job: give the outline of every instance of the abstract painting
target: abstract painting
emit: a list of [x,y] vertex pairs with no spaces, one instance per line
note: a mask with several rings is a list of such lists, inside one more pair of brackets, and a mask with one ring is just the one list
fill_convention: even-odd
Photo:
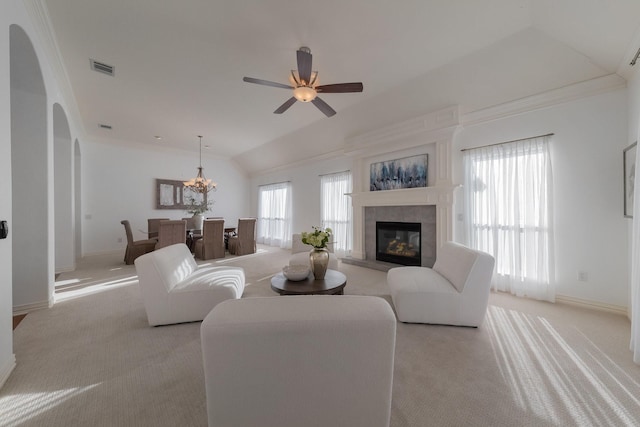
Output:
[[428,157],[427,153],[393,160],[374,163],[370,164],[370,191],[375,191],[423,187],[427,187]]

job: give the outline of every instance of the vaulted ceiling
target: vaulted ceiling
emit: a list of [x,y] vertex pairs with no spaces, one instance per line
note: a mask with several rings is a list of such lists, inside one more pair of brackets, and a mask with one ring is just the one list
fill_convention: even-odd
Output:
[[[170,1],[146,0],[31,0],[39,3],[49,20],[70,89],[77,104],[84,131],[91,139],[146,144],[153,150],[161,145],[197,151],[197,135],[202,135],[209,154],[233,159],[250,173],[306,156],[339,149],[345,137],[451,105],[458,105],[465,113],[617,72],[628,63],[638,47],[633,45],[640,23],[640,2],[636,0],[322,0],[192,0]],[[296,103],[281,116],[272,112],[291,96],[290,90],[244,83],[244,75],[287,84],[290,70],[296,69],[296,49],[308,45],[313,55],[313,69],[319,72],[321,84],[361,81],[365,85],[362,93],[321,95],[338,113],[329,119],[311,104]],[[327,146],[308,148],[304,137],[311,132],[326,132]],[[90,70],[90,58],[116,67],[113,77]],[[109,124],[112,130],[101,129],[98,124]]]

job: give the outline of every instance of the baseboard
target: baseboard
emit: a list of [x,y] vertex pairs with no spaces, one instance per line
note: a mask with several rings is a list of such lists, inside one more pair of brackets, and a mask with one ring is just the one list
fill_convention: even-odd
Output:
[[26,314],[32,311],[51,308],[53,304],[53,301],[42,301],[42,302],[27,304],[16,306],[13,307],[13,316],[19,315]]
[[65,266],[59,267],[55,269],[55,274],[59,274],[68,272],[72,272],[75,271],[76,267],[75,262],[73,265],[69,266]]
[[0,389],[2,388],[8,379],[10,375],[14,369],[16,365],[16,361],[15,354],[12,354],[10,358],[4,365],[5,366],[0,367]]
[[610,304],[594,301],[577,298],[564,295],[556,295],[555,299],[557,303],[561,303],[573,305],[591,309],[595,309],[621,315],[628,316],[628,311],[627,307]]
[[91,252],[87,252],[82,254],[82,258],[96,256],[109,255],[121,253],[124,259],[125,248],[121,248],[123,249],[113,250],[97,251]]

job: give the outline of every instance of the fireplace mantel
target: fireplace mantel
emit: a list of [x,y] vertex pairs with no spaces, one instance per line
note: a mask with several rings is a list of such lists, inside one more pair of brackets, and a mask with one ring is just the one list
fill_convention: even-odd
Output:
[[[351,254],[352,258],[365,259],[364,208],[374,206],[403,206],[436,205],[436,215],[437,249],[445,242],[453,239],[455,190],[461,186],[453,184],[452,152],[453,139],[460,128],[458,106],[453,106],[397,124],[378,129],[350,138],[347,142],[346,154],[354,158],[353,166],[354,190],[351,194],[353,210],[353,249]],[[436,173],[434,185],[429,187],[379,191],[369,191],[368,172],[374,157],[386,156],[390,159],[401,157],[404,150],[415,150],[427,144],[435,144],[435,158],[432,164]]]
[[397,206],[424,205],[453,204],[453,193],[458,186],[438,186],[436,187],[429,187],[379,191],[371,191],[355,193],[350,193],[354,207],[379,206]]
[[374,206],[405,206],[436,205],[436,228],[437,248],[441,247],[444,242],[453,240],[453,208],[455,197],[455,190],[461,186],[438,186],[434,187],[415,188],[407,189],[351,193],[353,210],[354,236],[354,245],[351,256],[360,259],[365,259],[364,238],[364,208]]

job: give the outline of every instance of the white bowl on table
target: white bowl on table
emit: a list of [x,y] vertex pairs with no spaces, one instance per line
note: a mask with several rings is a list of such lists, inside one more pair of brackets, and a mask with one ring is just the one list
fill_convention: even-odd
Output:
[[288,280],[293,281],[299,281],[303,280],[307,278],[310,272],[310,267],[303,265],[292,265],[283,267],[283,274]]

